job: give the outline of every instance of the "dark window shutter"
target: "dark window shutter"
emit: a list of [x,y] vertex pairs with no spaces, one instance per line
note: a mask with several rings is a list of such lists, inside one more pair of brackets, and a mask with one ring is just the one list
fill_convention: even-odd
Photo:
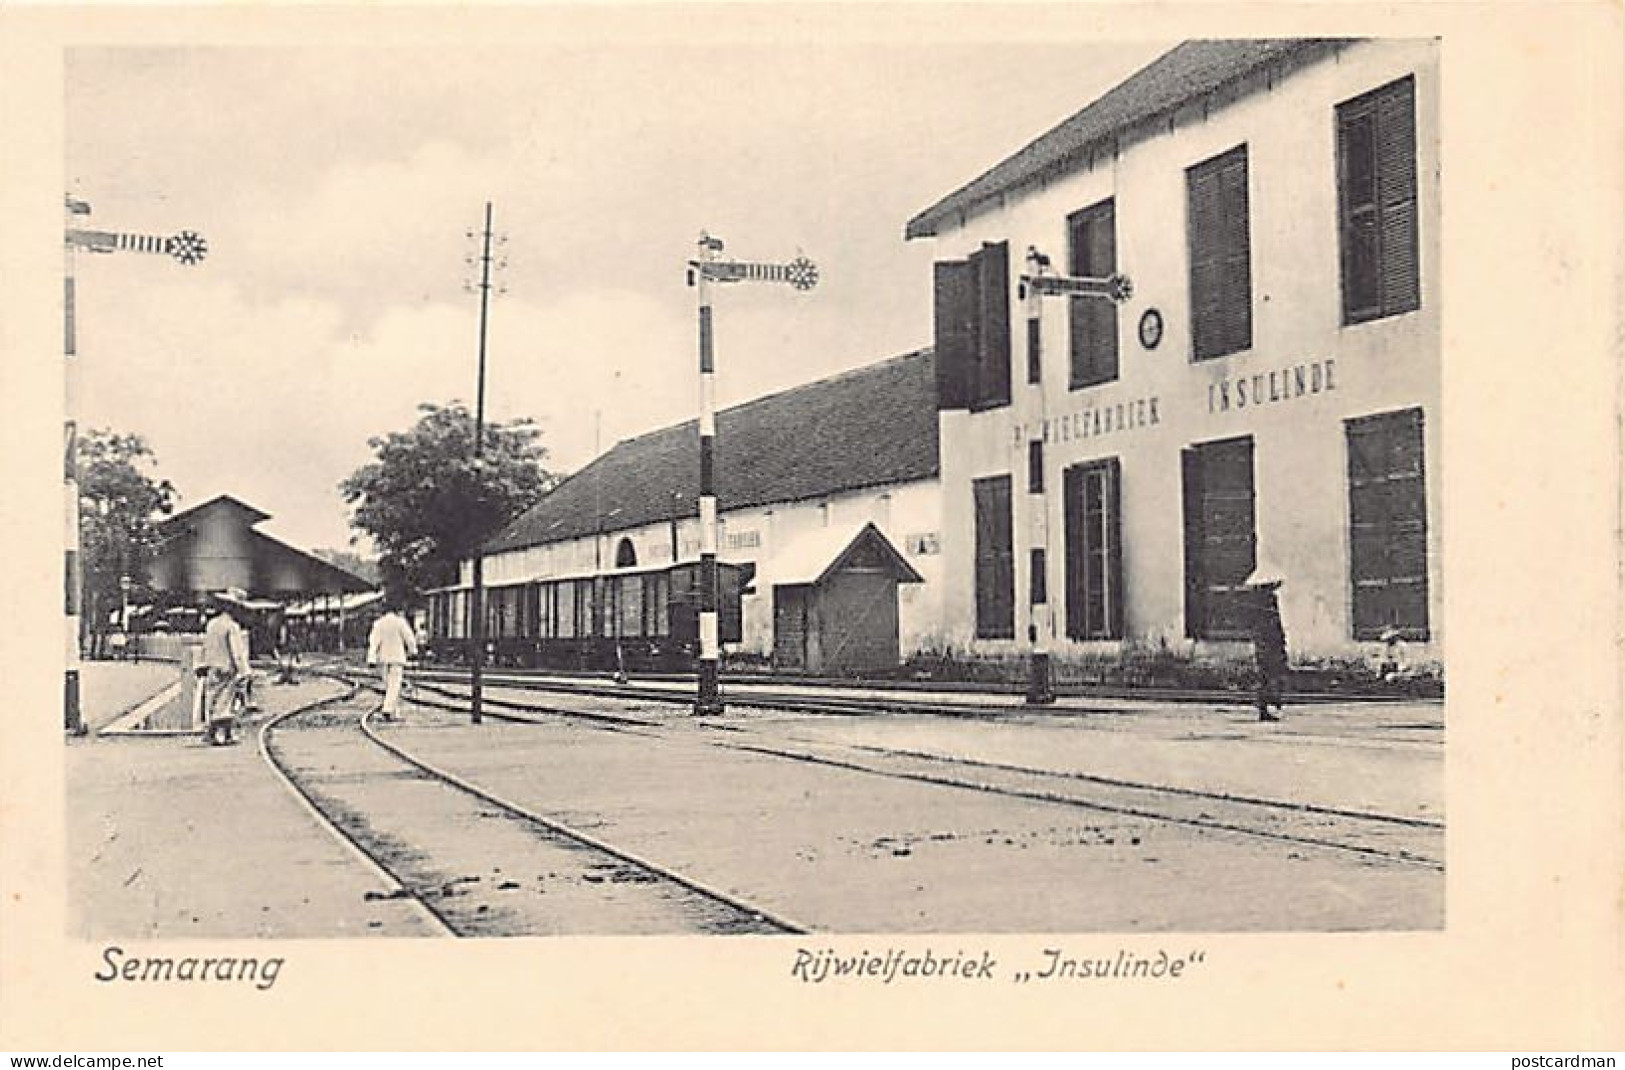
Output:
[[1035,316],[1030,316],[1027,320],[1027,382],[1033,385],[1042,381],[1042,342],[1041,319]]
[[1114,457],[1107,460],[1107,571],[1107,635],[1111,638],[1122,638],[1124,634],[1124,598],[1122,557],[1121,488],[1121,466],[1119,460]]
[[1187,596],[1187,634],[1194,638],[1233,638],[1248,634],[1243,584],[1256,565],[1255,508],[1253,482],[1253,444],[1250,437],[1200,445],[1183,453]]
[[1195,448],[1181,450],[1183,514],[1185,594],[1185,634],[1187,638],[1198,638],[1205,633],[1205,611],[1202,543],[1203,539],[1202,511],[1203,491],[1203,470],[1199,453]]
[[1423,412],[1418,408],[1349,420],[1346,425],[1350,511],[1350,577],[1353,636],[1360,640],[1376,640],[1385,628],[1394,627],[1411,639],[1429,638],[1427,567],[1426,490]]
[[977,638],[1014,638],[1014,595],[1012,485],[1010,475],[973,480],[975,539],[975,600],[976,632]]
[[1337,167],[1344,324],[1351,324],[1414,310],[1420,306],[1414,79],[1409,76],[1337,106]]
[[1413,81],[1408,78],[1384,88],[1376,103],[1377,130],[1376,161],[1380,214],[1382,265],[1380,279],[1381,306],[1384,316],[1415,310],[1419,305],[1417,186]]
[[[1097,298],[1074,297],[1069,300],[1071,344],[1071,388],[1078,388],[1118,379],[1118,311],[1115,303]],[[1117,270],[1114,201],[1109,200],[1077,212],[1069,218],[1069,270],[1071,274],[1098,278],[1110,276]]]
[[1245,145],[1188,169],[1187,178],[1191,311],[1195,359],[1211,359],[1251,347],[1251,297],[1248,174],[1247,149]]
[[1367,103],[1342,106],[1338,112],[1338,183],[1341,272],[1344,323],[1354,323],[1380,314],[1380,296],[1377,282],[1379,255],[1375,160],[1375,115]]
[[979,289],[979,320],[976,387],[972,400],[972,408],[985,409],[1009,404],[1011,395],[1011,347],[1008,243],[985,244],[971,259]]
[[967,261],[945,261],[934,264],[934,336],[938,406],[939,410],[964,409],[970,404],[972,378],[976,356],[976,339],[975,330],[977,292],[971,266]]
[[1065,633],[1069,638],[1084,638],[1087,634],[1083,608],[1084,589],[1083,576],[1086,539],[1083,529],[1083,500],[1081,487],[1084,479],[1084,467],[1075,465],[1065,468],[1063,476],[1064,570],[1064,599]]

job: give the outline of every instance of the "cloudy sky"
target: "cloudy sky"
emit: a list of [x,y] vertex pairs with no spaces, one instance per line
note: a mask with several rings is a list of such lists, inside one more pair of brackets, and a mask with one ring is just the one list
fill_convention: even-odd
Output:
[[351,534],[336,483],[369,457],[368,437],[411,425],[419,401],[473,400],[478,301],[462,289],[486,199],[493,201],[509,264],[491,311],[487,407],[492,418],[535,417],[556,468],[568,472],[592,458],[598,422],[604,444],[693,416],[696,394],[693,295],[682,269],[702,228],[724,237],[732,257],[779,261],[803,251],[821,265],[822,283],[811,295],[759,284],[722,290],[717,309],[720,400],[727,405],[928,344],[932,243],[902,241],[905,220],[1059,121],[1166,48],[1168,44],[801,44],[705,45],[673,36],[667,42],[577,46],[76,48],[68,53],[66,88],[68,188],[94,207],[86,226],[163,235],[194,228],[209,239],[209,258],[197,268],[130,254],[78,258],[82,422],[145,434],[187,505],[229,492],[274,515],[267,529],[305,547],[344,546]]

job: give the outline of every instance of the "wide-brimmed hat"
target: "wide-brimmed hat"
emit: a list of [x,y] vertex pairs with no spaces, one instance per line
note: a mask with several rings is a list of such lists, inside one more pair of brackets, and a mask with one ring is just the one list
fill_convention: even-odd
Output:
[[246,591],[237,587],[229,587],[212,593],[211,597],[218,603],[226,603],[243,604],[249,599]]

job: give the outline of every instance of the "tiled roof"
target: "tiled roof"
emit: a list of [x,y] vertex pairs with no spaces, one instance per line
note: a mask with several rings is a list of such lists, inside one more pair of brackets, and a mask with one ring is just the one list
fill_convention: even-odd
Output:
[[1088,167],[1091,153],[1100,148],[1109,153],[1115,138],[1145,124],[1158,122],[1185,104],[1239,80],[1265,66],[1290,59],[1305,60],[1347,45],[1351,39],[1306,39],[1192,40],[1172,49],[1015,154],[911,219],[905,230],[906,238],[935,236],[944,223],[954,224],[983,204],[1027,182]]
[[230,495],[217,496],[167,517],[158,523],[160,528],[178,531],[191,526],[204,512],[235,511],[241,518],[240,522],[250,526],[269,519],[270,515]]
[[[862,488],[932,478],[939,474],[934,358],[929,348],[726,409],[717,417],[716,480],[720,511],[809,499]],[[588,536],[697,514],[698,422],[691,421],[622,442],[562,483],[486,545],[489,553]]]

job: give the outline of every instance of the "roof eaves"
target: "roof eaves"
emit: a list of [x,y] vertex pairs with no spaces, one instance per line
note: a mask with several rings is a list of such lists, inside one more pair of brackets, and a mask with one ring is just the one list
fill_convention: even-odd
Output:
[[[1114,154],[1125,136],[1162,124],[1196,99],[1217,95],[1265,69],[1346,46],[1352,39],[1306,38],[1282,42],[1277,39],[1258,39],[1257,43],[1284,45],[1275,52],[1262,55],[1213,84],[1194,89],[1157,106],[1135,112],[1074,145],[1062,145],[1072,129],[1109,96],[1128,89],[1192,41],[1165,52],[1082,109],[907,221],[904,240],[938,236],[945,222],[957,228],[1011,192],[1036,182],[1040,184],[1078,169],[1080,161],[1091,167],[1097,154],[1109,147]],[[1021,165],[1022,157],[1034,157],[1033,163]]]

